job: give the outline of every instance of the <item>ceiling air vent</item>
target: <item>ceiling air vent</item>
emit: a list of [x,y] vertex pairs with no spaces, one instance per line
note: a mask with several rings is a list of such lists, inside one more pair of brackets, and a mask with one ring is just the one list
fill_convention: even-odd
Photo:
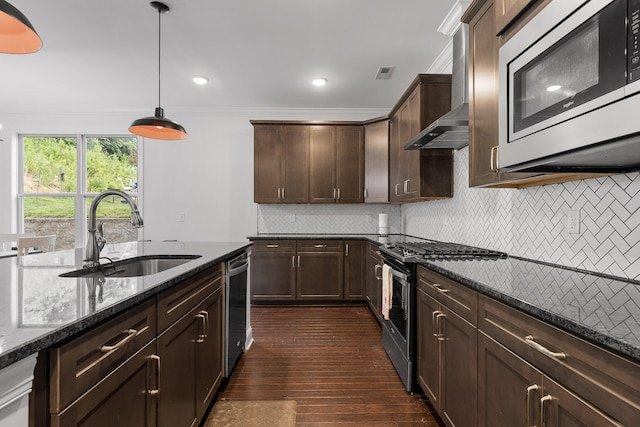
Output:
[[387,66],[385,67],[379,67],[378,71],[377,71],[375,79],[378,80],[385,80],[390,79],[392,73],[395,67],[391,66]]

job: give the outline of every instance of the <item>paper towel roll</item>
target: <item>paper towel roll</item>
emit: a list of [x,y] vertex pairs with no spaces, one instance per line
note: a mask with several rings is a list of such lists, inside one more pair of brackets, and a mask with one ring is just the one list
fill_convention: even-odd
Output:
[[387,228],[388,230],[388,214],[384,214],[382,213],[380,214],[379,215],[379,222],[378,226],[382,228]]

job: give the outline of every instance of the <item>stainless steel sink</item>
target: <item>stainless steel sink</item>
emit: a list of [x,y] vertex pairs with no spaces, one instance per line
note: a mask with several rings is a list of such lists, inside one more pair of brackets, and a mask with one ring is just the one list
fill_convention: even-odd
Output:
[[117,278],[122,277],[138,277],[156,274],[181,265],[201,257],[200,255],[149,255],[130,258],[118,261],[102,264],[101,265],[77,270],[61,274],[60,277],[72,277],[76,278],[91,277]]

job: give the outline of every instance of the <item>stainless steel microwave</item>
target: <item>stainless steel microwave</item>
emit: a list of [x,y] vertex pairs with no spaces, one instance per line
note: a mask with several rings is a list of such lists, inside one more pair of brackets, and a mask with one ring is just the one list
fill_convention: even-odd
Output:
[[553,0],[499,49],[499,167],[511,171],[568,172],[626,172],[640,169],[640,0]]

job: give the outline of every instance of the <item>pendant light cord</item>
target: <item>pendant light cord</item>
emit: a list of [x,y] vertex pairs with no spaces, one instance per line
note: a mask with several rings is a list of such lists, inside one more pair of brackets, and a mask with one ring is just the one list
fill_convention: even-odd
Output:
[[161,9],[158,9],[158,107],[161,107],[161,13]]

